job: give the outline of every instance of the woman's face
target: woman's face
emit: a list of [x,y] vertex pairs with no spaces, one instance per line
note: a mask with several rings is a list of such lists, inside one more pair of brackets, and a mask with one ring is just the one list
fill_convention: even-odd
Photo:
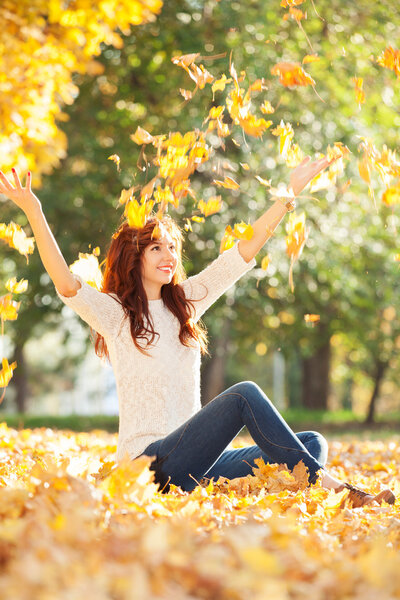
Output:
[[165,284],[170,283],[178,265],[178,251],[177,244],[168,231],[165,228],[159,227],[159,236],[145,248],[142,257],[142,280],[148,299],[152,300],[161,298],[161,287]]

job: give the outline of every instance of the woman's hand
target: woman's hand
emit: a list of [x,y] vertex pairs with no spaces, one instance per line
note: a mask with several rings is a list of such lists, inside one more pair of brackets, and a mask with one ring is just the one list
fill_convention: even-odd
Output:
[[15,186],[12,185],[2,171],[0,169],[0,194],[4,194],[8,198],[12,200],[18,207],[22,209],[25,213],[34,207],[41,206],[41,202],[39,200],[31,190],[31,173],[28,171],[25,188],[22,186],[18,175],[15,169],[12,170]]
[[292,172],[290,178],[290,186],[296,196],[304,189],[311,180],[330,164],[333,162],[328,160],[327,156],[315,161],[311,161],[311,159],[308,155]]

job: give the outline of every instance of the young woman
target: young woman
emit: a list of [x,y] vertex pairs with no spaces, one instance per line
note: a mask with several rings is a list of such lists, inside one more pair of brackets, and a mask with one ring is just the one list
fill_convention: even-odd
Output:
[[[124,221],[113,235],[108,249],[101,293],[89,285],[79,276],[71,273],[47,224],[40,201],[31,190],[31,176],[28,172],[26,187],[22,186],[17,172],[13,169],[13,185],[0,170],[0,191],[24,211],[31,225],[42,261],[62,301],[73,309],[96,333],[95,353],[109,358],[115,374],[120,410],[117,463],[128,453],[131,460],[143,454],[154,457],[151,466],[160,490],[167,493],[171,482],[190,493],[202,479],[234,478],[251,474],[255,458],[262,457],[265,462],[285,463],[291,470],[301,459],[309,469],[309,483],[315,482],[318,472],[322,469],[322,486],[339,491],[348,488],[352,506],[360,506],[374,501],[394,503],[396,497],[387,489],[374,496],[336,479],[325,470],[327,458],[327,443],[319,433],[310,431],[294,433],[258,385],[250,381],[240,382],[227,389],[202,408],[200,400],[200,355],[206,351],[206,331],[199,320],[204,313],[223,293],[256,264],[255,257],[287,212],[294,208],[294,201],[284,202],[279,198],[253,225],[254,234],[251,240],[242,240],[221,254],[199,274],[186,279],[181,260],[182,234],[176,223],[167,215],[159,222],[152,216],[142,229],[133,229]],[[326,158],[312,162],[308,156],[291,174],[290,184],[295,196],[321,171],[329,164]],[[245,425],[256,443],[248,448],[229,450],[225,449]]]

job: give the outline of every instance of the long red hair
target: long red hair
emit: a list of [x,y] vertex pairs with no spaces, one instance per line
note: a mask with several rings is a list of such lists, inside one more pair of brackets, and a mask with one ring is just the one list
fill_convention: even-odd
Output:
[[[182,344],[189,347],[191,339],[199,343],[202,354],[207,353],[207,335],[205,326],[201,322],[195,323],[192,319],[193,302],[187,299],[180,283],[186,279],[186,274],[182,264],[182,244],[183,238],[182,231],[174,220],[169,215],[165,215],[159,220],[153,215],[148,218],[144,227],[139,229],[130,226],[125,220],[113,235],[107,251],[101,292],[116,294],[121,305],[130,321],[130,328],[132,339],[136,347],[144,354],[149,355],[138,342],[138,340],[146,341],[146,346],[152,344],[157,333],[154,329],[154,324],[149,313],[148,299],[141,279],[141,264],[143,252],[148,245],[153,243],[159,229],[153,230],[157,227],[164,227],[174,240],[176,245],[178,261],[176,270],[170,283],[162,285],[161,296],[165,305],[177,318],[180,324],[179,339]],[[110,360],[104,337],[95,331],[95,354]]]

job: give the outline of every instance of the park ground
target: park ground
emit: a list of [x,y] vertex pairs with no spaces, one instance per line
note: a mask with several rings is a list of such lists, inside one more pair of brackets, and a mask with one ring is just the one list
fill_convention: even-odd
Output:
[[[100,428],[85,432],[51,428],[47,426],[17,429],[2,422],[0,426],[0,588],[8,590],[8,597],[31,600],[46,598],[106,598],[122,600],[157,598],[285,599],[311,597],[315,599],[371,598],[390,599],[400,596],[400,573],[398,568],[400,504],[351,508],[346,501],[346,491],[336,494],[322,488],[319,483],[307,487],[307,475],[301,464],[291,472],[280,466],[259,464],[252,475],[242,478],[200,484],[189,494],[172,485],[168,494],[162,494],[154,482],[148,457],[124,461],[117,467],[113,461],[118,435]],[[400,497],[400,436],[391,430],[367,438],[365,433],[329,434],[329,470],[336,475],[374,493],[388,486]],[[241,447],[253,443],[245,432],[233,441],[232,447]]]

